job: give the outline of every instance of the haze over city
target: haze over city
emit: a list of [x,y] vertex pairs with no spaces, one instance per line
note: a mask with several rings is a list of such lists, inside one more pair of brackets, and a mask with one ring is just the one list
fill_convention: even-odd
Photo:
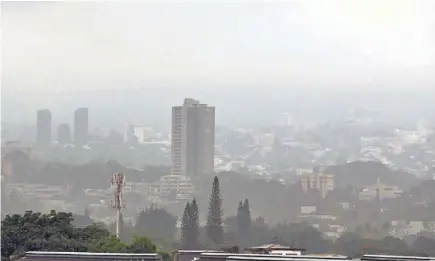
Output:
[[2,88],[10,89],[63,91],[67,90],[118,89],[159,86],[170,86],[177,87],[190,86],[205,88],[209,85],[218,85],[222,88],[241,85],[289,86],[307,85],[328,88],[361,88],[371,86],[402,88],[431,88],[435,82],[433,71],[435,67],[435,40],[434,31],[435,3],[431,1],[338,1],[297,1],[273,4],[233,3],[178,3],[66,2],[2,2],[2,33],[3,67]]
[[[44,2],[1,1],[1,158],[2,260],[62,258],[71,261],[102,254],[107,261],[119,259],[169,261],[171,252],[173,261],[237,261],[272,261],[271,257],[289,261],[305,254],[337,254],[364,260],[375,260],[365,254],[435,256],[435,9],[435,1],[413,0],[296,0],[273,3],[185,2],[62,1]],[[89,252],[72,256],[64,251]],[[222,252],[206,256],[205,249]],[[128,253],[148,253],[152,255],[128,256]]]

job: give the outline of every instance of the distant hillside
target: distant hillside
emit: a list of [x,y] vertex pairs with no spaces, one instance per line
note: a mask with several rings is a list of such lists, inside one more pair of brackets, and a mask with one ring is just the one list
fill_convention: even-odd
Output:
[[378,176],[380,178],[381,182],[390,185],[396,185],[403,189],[407,189],[419,183],[419,179],[411,174],[400,170],[394,171],[382,163],[374,162],[365,162],[357,161],[341,165],[331,166],[325,169],[325,172],[335,176],[335,182],[336,186],[341,187],[351,186],[360,188],[376,184]]
[[44,162],[36,160],[32,160],[24,153],[18,151],[6,155],[5,159],[9,163],[7,169],[2,169],[9,177],[11,182],[18,182],[41,183],[53,185],[65,185],[69,184],[78,189],[85,188],[99,188],[104,189],[108,187],[110,179],[113,173],[117,172],[121,172],[125,174],[128,181],[135,182],[143,181],[148,182],[153,182],[158,180],[162,176],[169,174],[171,167],[163,166],[147,166],[140,170],[126,167],[113,160],[109,161],[95,161],[80,165],[74,165],[52,162]]

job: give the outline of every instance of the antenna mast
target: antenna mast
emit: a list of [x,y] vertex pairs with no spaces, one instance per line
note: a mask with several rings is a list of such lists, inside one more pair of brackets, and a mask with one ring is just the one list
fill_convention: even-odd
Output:
[[114,173],[111,180],[111,184],[115,187],[114,198],[111,203],[111,207],[115,209],[116,209],[116,235],[119,239],[120,235],[120,220],[121,208],[125,207],[122,200],[122,190],[125,184],[125,178],[123,174],[118,172],[119,173]]

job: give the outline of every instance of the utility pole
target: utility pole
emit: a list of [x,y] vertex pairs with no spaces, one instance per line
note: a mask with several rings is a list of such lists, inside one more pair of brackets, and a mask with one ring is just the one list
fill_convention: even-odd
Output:
[[116,209],[116,235],[119,239],[120,235],[120,220],[121,208],[125,207],[122,201],[122,190],[125,184],[125,178],[123,174],[121,173],[114,173],[112,177],[111,182],[112,186],[116,187],[115,188],[114,197],[112,200],[111,205],[112,208]]

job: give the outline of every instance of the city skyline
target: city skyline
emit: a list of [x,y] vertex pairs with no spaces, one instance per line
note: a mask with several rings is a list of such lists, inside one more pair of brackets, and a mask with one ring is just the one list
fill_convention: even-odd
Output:
[[79,108],[74,111],[73,133],[71,137],[71,131],[70,124],[64,122],[57,125],[55,129],[56,136],[53,141],[53,125],[52,114],[50,110],[46,109],[41,109],[36,112],[35,144],[42,148],[49,148],[52,144],[52,142],[55,141],[60,145],[64,145],[73,142],[78,145],[82,146],[87,144],[89,123],[88,108]]

